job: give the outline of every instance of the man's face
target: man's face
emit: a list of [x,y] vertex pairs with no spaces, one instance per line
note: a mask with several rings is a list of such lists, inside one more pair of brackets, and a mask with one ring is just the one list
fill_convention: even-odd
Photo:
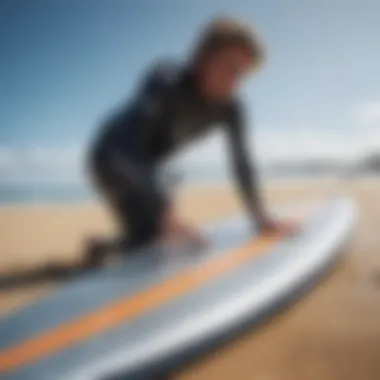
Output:
[[224,100],[229,98],[234,95],[242,81],[247,77],[251,70],[252,64],[252,60],[245,48],[238,46],[233,46],[222,49],[206,59],[201,67],[201,89],[205,97],[215,100]]

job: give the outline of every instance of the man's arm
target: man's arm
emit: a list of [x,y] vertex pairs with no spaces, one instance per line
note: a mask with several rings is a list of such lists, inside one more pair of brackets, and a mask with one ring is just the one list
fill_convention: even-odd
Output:
[[249,138],[245,130],[245,125],[243,112],[240,106],[234,105],[229,112],[227,127],[230,146],[230,154],[233,173],[235,178],[238,183],[241,195],[251,218],[261,227],[266,223],[267,218],[265,213],[260,191],[257,170],[249,151]]

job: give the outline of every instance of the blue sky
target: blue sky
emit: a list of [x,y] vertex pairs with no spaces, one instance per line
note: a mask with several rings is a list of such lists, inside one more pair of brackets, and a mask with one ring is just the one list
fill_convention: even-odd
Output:
[[[255,24],[267,46],[269,59],[265,68],[257,77],[249,81],[243,90],[250,113],[250,125],[256,124],[258,152],[264,157],[293,158],[311,153],[322,156],[326,154],[344,155],[354,150],[372,148],[380,126],[380,52],[379,48],[380,24],[380,2],[373,0],[228,0],[70,0],[60,1],[38,0],[2,0],[0,7],[0,179],[51,172],[62,176],[79,171],[81,154],[99,119],[114,105],[131,94],[138,76],[150,61],[162,57],[183,57],[188,51],[199,27],[211,17],[221,13],[241,17]],[[222,154],[218,139],[210,140],[208,148],[196,147],[189,157],[206,159],[212,146],[216,162]]]

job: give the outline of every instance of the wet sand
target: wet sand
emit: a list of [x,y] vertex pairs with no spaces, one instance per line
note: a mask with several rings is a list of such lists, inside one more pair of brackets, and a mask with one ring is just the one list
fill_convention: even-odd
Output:
[[[359,207],[359,225],[343,260],[332,274],[314,291],[280,316],[258,328],[253,329],[175,376],[175,380],[244,379],[267,380],[374,380],[380,379],[380,181],[368,180],[351,184],[345,188],[345,193],[355,199]],[[85,236],[112,232],[114,227],[105,210],[94,204],[77,205],[29,206],[5,207],[0,209],[0,275],[15,271],[38,267],[49,261],[71,262],[79,259]],[[204,223],[229,214],[239,209],[239,201],[230,188],[185,189],[178,195],[179,210],[182,215],[197,223]],[[331,183],[294,183],[270,185],[266,193],[268,200],[273,204],[310,196],[317,196],[331,189]],[[0,291],[0,312],[4,315],[34,300],[54,288],[53,282],[43,284]]]

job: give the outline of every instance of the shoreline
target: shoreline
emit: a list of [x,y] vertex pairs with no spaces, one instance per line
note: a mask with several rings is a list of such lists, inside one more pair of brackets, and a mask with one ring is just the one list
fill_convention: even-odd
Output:
[[[284,190],[290,190],[294,188],[305,188],[309,189],[314,186],[318,188],[331,186],[332,190],[336,191],[335,185],[343,191],[346,184],[344,180],[333,178],[323,178],[317,179],[313,178],[295,179],[283,178],[285,179],[271,179],[262,181],[264,192],[270,191],[275,191],[279,189]],[[51,208],[91,206],[101,203],[95,194],[86,198],[79,199],[55,200],[37,201],[29,200],[20,201],[0,202],[0,212],[12,209],[22,209]],[[235,186],[229,181],[211,184],[205,183],[201,183],[179,186],[177,191],[180,193],[188,193],[193,191],[212,190],[226,190],[235,191]],[[348,180],[348,183],[356,186],[368,186],[373,185],[375,186],[380,184],[380,176],[369,178],[361,178],[353,180]]]

